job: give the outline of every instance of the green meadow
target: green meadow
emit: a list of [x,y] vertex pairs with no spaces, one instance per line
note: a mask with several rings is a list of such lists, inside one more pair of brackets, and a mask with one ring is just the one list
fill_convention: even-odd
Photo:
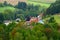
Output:
[[48,3],[44,3],[40,2],[42,3],[31,1],[27,1],[27,4],[39,5],[43,7],[49,8],[48,7],[51,5]]
[[5,6],[7,7],[0,7],[0,12],[4,12],[5,10],[9,10],[14,11],[16,9],[13,7]]
[[60,24],[60,15],[54,15],[54,17],[57,23]]
[[[57,23],[60,24],[60,15],[52,15]],[[44,21],[45,21],[51,18],[49,17],[45,18]]]

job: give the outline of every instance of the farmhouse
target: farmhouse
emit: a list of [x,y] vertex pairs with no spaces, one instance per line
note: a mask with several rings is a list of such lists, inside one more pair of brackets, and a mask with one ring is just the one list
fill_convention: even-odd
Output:
[[42,16],[44,15],[41,14],[36,17],[27,18],[26,23],[27,21],[28,26],[30,22],[31,25],[32,22],[37,23],[45,24],[44,23],[43,19],[42,21]]

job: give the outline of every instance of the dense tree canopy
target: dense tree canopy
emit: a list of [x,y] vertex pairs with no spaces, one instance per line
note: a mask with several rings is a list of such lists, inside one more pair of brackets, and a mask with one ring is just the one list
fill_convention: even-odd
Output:
[[16,8],[26,10],[27,6],[28,5],[24,2],[17,2],[19,3],[15,6]]
[[2,23],[4,19],[3,15],[4,14],[0,13],[0,23]]
[[50,14],[54,15],[52,14],[60,13],[60,0],[56,0],[56,2],[51,4],[51,5],[46,11],[47,14]]

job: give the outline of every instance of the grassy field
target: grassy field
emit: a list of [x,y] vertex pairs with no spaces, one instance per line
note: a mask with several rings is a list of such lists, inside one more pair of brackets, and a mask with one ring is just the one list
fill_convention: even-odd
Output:
[[47,3],[52,3],[56,1],[57,0],[27,0],[30,1],[40,2]]
[[[60,15],[54,15],[53,14],[54,18],[59,25],[60,23]],[[49,17],[48,17],[43,20],[45,21],[49,19],[51,18]]]
[[4,10],[9,10],[14,11],[15,9],[16,8],[12,7],[6,6],[8,7],[0,7],[0,12],[4,12]]
[[60,24],[60,15],[54,15],[54,17],[57,23]]
[[47,3],[42,3],[30,1],[27,1],[27,4],[30,4],[39,5],[47,8],[51,5]]

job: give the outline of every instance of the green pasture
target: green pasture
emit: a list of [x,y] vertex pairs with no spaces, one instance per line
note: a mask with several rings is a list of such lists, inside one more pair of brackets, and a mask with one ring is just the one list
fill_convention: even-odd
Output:
[[4,12],[5,10],[9,10],[14,11],[16,9],[13,7],[5,6],[7,7],[0,7],[0,12]]
[[[50,15],[55,17],[54,18],[59,25],[60,23],[60,15]],[[43,20],[45,21],[49,19],[51,18],[49,17],[48,17]]]
[[39,5],[43,7],[49,8],[48,7],[51,5],[48,3],[42,3],[30,1],[27,1],[27,4]]

